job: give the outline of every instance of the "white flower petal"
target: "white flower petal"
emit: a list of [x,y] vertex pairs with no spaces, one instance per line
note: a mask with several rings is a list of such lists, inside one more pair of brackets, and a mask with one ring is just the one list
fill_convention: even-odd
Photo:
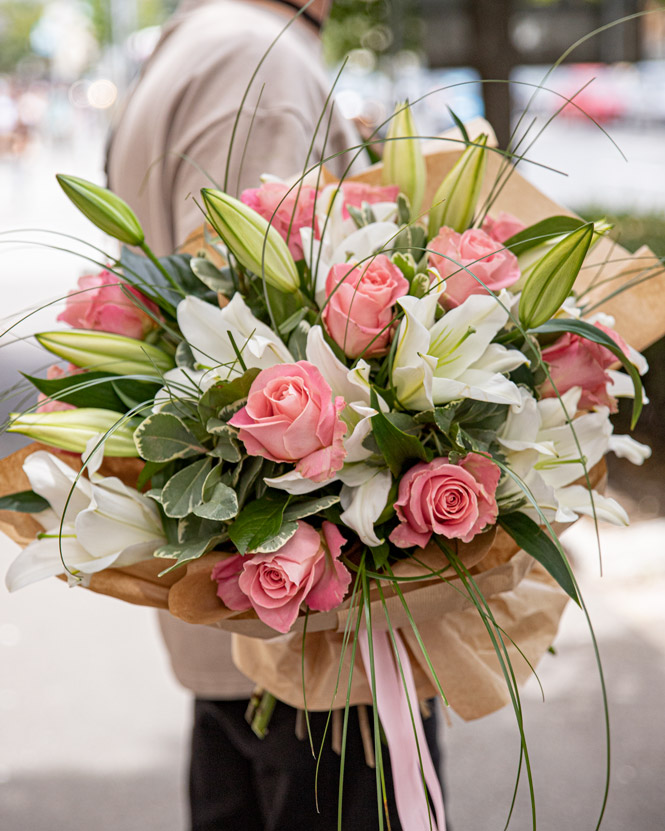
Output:
[[392,482],[392,476],[388,470],[379,470],[373,477],[357,487],[346,485],[341,490],[341,504],[345,509],[341,515],[342,521],[355,532],[365,544],[375,548],[384,541],[376,536],[374,529],[374,524],[386,506]]
[[613,435],[609,436],[609,450],[615,453],[618,457],[628,459],[633,465],[642,465],[645,460],[651,457],[652,453],[652,449],[648,445],[638,442],[629,435]]
[[[64,561],[71,570],[78,569],[92,559],[83,547],[79,545],[75,539],[64,537],[59,542],[58,538],[59,526],[50,532],[54,537],[38,539],[28,545],[11,564],[5,576],[5,583],[8,590],[12,592],[38,581],[64,573],[65,569],[61,559],[61,548]],[[63,529],[63,534],[72,531]]]
[[82,476],[78,478],[76,486],[72,491],[78,473],[54,455],[44,451],[38,451],[28,456],[23,465],[23,469],[30,482],[32,489],[41,496],[46,499],[57,516],[61,517],[68,499],[69,499],[65,521],[68,522],[89,504],[91,489],[91,483]]
[[337,480],[337,476],[324,482],[315,482],[302,476],[299,472],[293,470],[279,477],[265,478],[264,482],[271,487],[279,489],[293,495],[301,495],[309,493],[324,487],[328,484]]
[[575,485],[558,490],[557,494],[560,504],[577,514],[595,516],[600,520],[616,525],[625,526],[629,525],[629,517],[621,505],[615,500],[593,491],[593,500],[588,489],[580,485]]

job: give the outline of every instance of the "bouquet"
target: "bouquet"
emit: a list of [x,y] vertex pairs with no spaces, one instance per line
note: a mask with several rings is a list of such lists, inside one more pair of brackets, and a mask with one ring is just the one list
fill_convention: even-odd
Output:
[[397,806],[405,829],[429,827],[446,827],[440,790],[425,748],[416,702],[436,693],[470,719],[512,701],[519,719],[519,684],[550,644],[567,598],[583,602],[555,530],[583,515],[618,524],[629,522],[623,507],[603,493],[605,454],[611,451],[640,465],[650,450],[627,436],[614,435],[609,417],[621,396],[633,397],[633,424],[640,415],[645,361],[637,350],[657,338],[659,323],[642,319],[646,295],[662,288],[663,268],[645,248],[632,257],[606,239],[607,225],[589,223],[554,206],[516,173],[484,124],[459,129],[423,152],[408,105],[399,106],[391,122],[383,163],[337,182],[318,165],[291,184],[268,177],[237,199],[213,188],[201,191],[206,223],[173,257],[155,258],[130,207],[111,192],[75,177],[59,176],[63,190],[86,216],[125,246],[119,259],[80,279],[59,317],[69,328],[35,334],[40,346],[59,359],[44,378],[25,376],[40,395],[33,407],[12,414],[5,428],[38,442],[1,463],[3,528],[25,546],[6,574],[10,591],[51,575],[132,602],[161,607],[189,622],[233,630],[235,662],[265,693],[253,727],[261,734],[272,697],[315,711],[372,702],[377,785],[382,777],[381,723],[395,770]]

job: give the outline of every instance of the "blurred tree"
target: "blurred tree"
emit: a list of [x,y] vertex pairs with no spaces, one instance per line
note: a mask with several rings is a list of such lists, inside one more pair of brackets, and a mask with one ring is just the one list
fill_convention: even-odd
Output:
[[31,53],[29,38],[31,30],[41,15],[43,3],[39,0],[1,0],[0,5],[0,73],[10,73],[20,61]]
[[421,51],[422,47],[421,21],[419,11],[419,0],[334,0],[329,20],[324,31],[323,38],[326,57],[329,62],[334,63],[341,61],[348,52],[360,48],[367,49],[378,57],[405,49]]
[[[161,24],[177,5],[178,0],[127,0],[127,2],[134,2],[136,9],[136,17],[139,28]],[[100,43],[105,44],[110,43],[113,37],[112,16],[112,4],[110,0],[84,0],[91,13],[97,37]]]

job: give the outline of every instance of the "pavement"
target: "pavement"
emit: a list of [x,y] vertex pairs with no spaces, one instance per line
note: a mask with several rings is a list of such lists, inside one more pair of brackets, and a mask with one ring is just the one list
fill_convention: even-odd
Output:
[[[171,676],[152,610],[130,606],[49,580],[10,596],[0,588],[0,830],[9,831],[181,831],[185,828],[185,782],[190,698]],[[647,515],[629,529],[603,531],[604,577],[600,577],[591,523],[579,522],[564,539],[574,561],[600,646],[612,721],[612,785],[602,831],[660,831],[665,828],[665,769],[663,697],[665,685],[665,519]],[[538,669],[546,700],[543,704],[537,684],[531,680],[523,690],[525,727],[534,773],[540,831],[594,831],[602,801],[605,749],[599,678],[586,620],[572,605],[564,615],[554,655],[546,655]],[[453,715],[442,728],[448,812],[453,831],[502,831],[508,813],[517,769],[519,747],[514,714],[507,710],[468,724]],[[90,130],[67,148],[43,148],[17,166],[0,161],[0,193],[11,195],[0,203],[0,230],[18,226],[57,228],[101,243],[98,234],[60,195],[50,176],[57,168],[100,180],[101,147]],[[5,298],[4,315],[66,293],[82,270],[81,263],[61,253],[0,244],[0,274]],[[2,351],[0,386],[8,384],[16,367],[44,363],[43,356],[23,341]],[[521,831],[532,828],[527,792],[522,781],[511,829]],[[582,141],[587,162],[595,153],[592,134],[570,133],[575,142],[555,151],[570,160]],[[640,164],[662,162],[662,130],[639,156]],[[0,539],[0,574],[16,553],[16,546]],[[665,189],[641,178],[644,187],[665,209]],[[622,173],[627,200],[638,174]],[[0,448],[3,455],[20,444],[4,436]],[[52,326],[55,310],[43,313],[38,326]],[[554,195],[574,206],[575,199],[559,193]],[[35,330],[31,320],[22,331]]]

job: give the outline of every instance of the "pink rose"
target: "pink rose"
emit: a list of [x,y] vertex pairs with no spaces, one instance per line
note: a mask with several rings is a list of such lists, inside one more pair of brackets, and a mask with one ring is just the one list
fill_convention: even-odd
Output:
[[355,265],[344,263],[331,266],[326,282],[327,302],[323,310],[322,317],[327,331],[348,357],[355,358],[362,354],[368,357],[384,354],[393,335],[392,325],[395,301],[408,293],[409,283],[398,268],[384,255],[377,255],[367,263]]
[[258,455],[276,462],[292,462],[304,477],[316,482],[327,480],[342,467],[346,452],[343,443],[346,426],[339,414],[347,404],[341,396],[333,398],[332,391],[318,369],[309,362],[301,361],[295,364],[282,364],[261,371],[251,386],[246,406],[233,416],[228,423],[239,429],[239,437],[249,455]]
[[[78,290],[69,292],[65,310],[56,318],[75,328],[107,332],[142,340],[150,331],[159,325],[143,308],[147,309],[159,318],[159,308],[140,292],[122,281],[107,271],[103,271],[98,274],[82,276],[78,281]],[[138,299],[136,303],[131,300],[132,295]]]
[[390,540],[398,547],[425,546],[433,533],[449,538],[458,538],[467,543],[488,525],[495,523],[498,511],[495,494],[500,476],[500,469],[490,460],[478,454],[470,453],[458,464],[450,464],[446,458],[437,458],[429,463],[418,463],[402,477],[395,506],[400,525],[390,533]]
[[374,204],[384,202],[396,202],[400,189],[396,186],[375,186],[364,183],[354,182],[349,181],[342,183],[341,188],[344,202],[343,211],[343,218],[347,218],[350,216],[346,206],[351,206],[360,209],[363,203]]
[[[41,392],[38,396],[38,405],[35,411],[43,413],[68,410],[77,408],[65,400],[51,399],[46,395]],[[83,369],[70,364],[67,371],[63,370],[59,365],[55,364],[49,367],[47,371],[47,380],[53,380],[63,378],[72,375],[82,373]]]
[[505,211],[501,211],[496,218],[486,216],[481,226],[483,231],[491,237],[499,242],[503,243],[514,235],[523,231],[526,227],[522,222],[513,215]]
[[[542,357],[548,366],[552,382],[548,380],[540,386],[539,392],[542,397],[556,397],[555,387],[560,395],[574,387],[582,387],[582,393],[578,405],[578,409],[588,409],[600,405],[609,407],[611,412],[617,412],[617,400],[610,394],[607,388],[612,379],[606,371],[617,359],[608,349],[576,334],[566,332],[551,345],[542,350]],[[617,333],[597,322],[596,326],[612,338],[627,356],[629,353],[628,346]]]
[[251,603],[246,595],[239,588],[239,578],[242,573],[244,559],[241,555],[237,554],[218,562],[214,566],[211,573],[211,580],[218,582],[217,595],[227,608],[237,611],[243,611],[251,608]]
[[286,184],[271,182],[257,188],[244,190],[240,200],[255,211],[273,226],[287,243],[290,251],[296,261],[304,258],[300,232],[301,227],[314,227],[318,239],[318,230],[316,226],[314,213],[316,198],[316,189],[305,185],[298,191],[297,186],[290,191]]
[[470,229],[461,234],[447,227],[443,227],[438,234],[428,245],[432,252],[429,257],[430,265],[435,266],[443,278],[447,278],[445,285],[445,298],[449,306],[458,306],[471,295],[486,293],[486,287],[494,291],[510,286],[520,278],[520,271],[517,259],[510,251],[501,248],[499,243],[482,230]]
[[298,521],[298,531],[277,551],[244,558],[243,569],[238,581],[239,590],[245,595],[261,620],[279,632],[288,632],[298,615],[301,604],[305,602],[310,609],[318,611],[328,611],[340,605],[352,576],[339,560],[344,539],[335,525],[325,521],[322,527],[323,535],[303,521]]

